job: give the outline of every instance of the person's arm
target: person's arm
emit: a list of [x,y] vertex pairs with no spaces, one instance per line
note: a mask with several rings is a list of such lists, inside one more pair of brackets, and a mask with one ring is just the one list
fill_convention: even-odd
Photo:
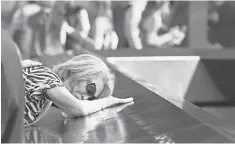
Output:
[[107,25],[107,22],[108,24],[107,18],[99,16],[97,17],[96,17],[95,21],[93,27],[94,25],[94,39],[95,49],[97,50],[101,50],[103,46],[104,42],[104,37],[107,27],[106,29]]
[[147,39],[147,43],[152,46],[160,47],[164,45],[165,44],[169,43],[173,38],[173,35],[171,33],[167,33],[161,36],[156,35],[158,34],[152,33],[150,34],[148,34]]
[[63,31],[66,31],[71,37],[71,38],[80,43],[83,47],[84,48],[92,50],[96,49],[95,48],[95,44],[93,40],[91,38],[87,37],[87,35],[83,32],[79,32],[75,30],[77,29],[72,28],[74,27],[69,26],[67,22],[64,22],[62,27]]
[[141,20],[142,13],[143,7],[141,11],[141,9],[138,4],[137,4],[131,7],[126,11],[124,20],[125,26],[126,36],[129,46],[138,49],[143,49],[141,40],[139,36],[140,32],[139,28],[139,24]]
[[152,32],[147,35],[147,43],[150,45],[158,47],[169,46],[178,45],[184,40],[185,36],[186,30],[179,30],[178,28],[174,28],[167,33],[160,36],[159,36],[155,33]]
[[83,34],[87,36],[88,36],[88,34],[90,30],[91,27],[90,24],[88,13],[85,9],[82,9],[78,14],[79,21],[81,26],[81,32],[85,33]]
[[164,34],[160,36],[157,34],[160,29],[165,26],[162,21],[161,13],[158,11],[157,11],[152,15],[151,15],[145,20],[143,24],[143,28],[144,28],[146,32],[145,35],[147,44],[152,46],[161,47],[167,43],[169,43],[173,38],[173,36],[171,32]]
[[180,45],[185,38],[187,30],[187,26],[183,26],[179,27],[180,26],[176,26],[174,27],[173,27],[171,32],[173,35],[173,40],[170,42],[175,45]]
[[47,92],[46,92],[50,99],[63,111],[70,117],[74,117],[85,116],[90,114],[115,105],[118,104],[128,103],[133,101],[133,98],[131,98],[121,99],[110,96],[105,98],[91,101],[83,100],[76,99],[65,87],[54,87],[56,88],[48,89]]
[[187,31],[187,27],[183,27],[181,30],[178,26],[176,26],[172,28],[166,33],[162,35],[158,35],[158,31],[162,28],[168,29],[167,28],[162,21],[161,13],[158,11],[155,12],[155,13],[146,20],[144,24],[144,28],[146,29],[146,35],[147,44],[150,44],[148,45],[159,47],[176,45],[180,43],[184,39],[186,31]]
[[112,50],[116,50],[118,46],[119,39],[116,32],[114,31],[112,31],[111,34],[111,46],[110,46]]

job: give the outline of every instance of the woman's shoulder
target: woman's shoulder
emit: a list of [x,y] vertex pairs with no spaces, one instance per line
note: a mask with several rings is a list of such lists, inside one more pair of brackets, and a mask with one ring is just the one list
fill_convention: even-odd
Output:
[[38,93],[35,95],[41,94],[47,89],[59,86],[63,86],[63,83],[57,74],[53,72],[50,68],[46,66],[41,63],[33,61],[29,60],[31,61],[24,62],[25,66],[22,70],[22,75],[24,79],[25,83],[25,88],[32,89],[27,91],[29,91],[33,92],[32,94]]
[[48,76],[55,75],[53,76],[57,78],[55,79],[59,79],[57,75],[56,74],[52,72],[52,69],[42,63],[37,61],[27,60],[23,60],[22,62],[21,60],[22,70],[23,68],[23,73],[27,75],[32,75],[32,74],[36,76],[36,75],[40,75],[43,74],[44,76]]
[[54,79],[59,79],[57,75],[54,73],[52,71],[49,67],[40,62],[36,61],[28,60],[24,60],[22,61],[21,62],[23,73],[23,75],[31,76],[34,75],[32,76],[37,77],[39,75],[44,75],[45,78],[49,76],[50,78],[52,74]]

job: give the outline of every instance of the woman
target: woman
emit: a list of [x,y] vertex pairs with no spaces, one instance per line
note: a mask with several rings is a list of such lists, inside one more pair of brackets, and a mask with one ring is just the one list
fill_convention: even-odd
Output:
[[85,54],[73,58],[64,63],[60,64],[56,66],[51,70],[42,64],[38,62],[34,62],[29,60],[22,61],[23,71],[23,77],[25,81],[24,85],[25,87],[25,112],[24,114],[25,118],[24,120],[25,126],[31,125],[38,121],[46,112],[53,102],[57,106],[68,116],[73,118],[74,117],[85,116],[116,104],[132,102],[134,98],[121,99],[115,98],[111,96],[113,92],[114,86],[114,76],[104,62],[98,58],[94,56]]
[[45,50],[46,44],[46,39],[45,41],[46,33],[46,25],[49,18],[50,12],[50,10],[53,4],[53,2],[44,2],[44,4],[40,2],[29,1],[27,2],[22,2],[21,5],[14,14],[12,19],[12,23],[10,27],[10,32],[12,36],[12,37],[19,47],[22,53],[23,57],[27,59],[30,58],[36,57],[42,55],[43,51]]
[[[140,22],[140,26],[142,29],[142,34],[141,34],[143,45],[154,48],[157,47],[169,47],[177,45],[180,45],[183,40],[184,40],[186,31],[187,31],[187,27],[185,26],[181,26],[177,25],[175,26],[171,26],[173,15],[175,11],[175,8],[170,1],[153,1],[148,3],[146,7],[146,12],[143,12],[142,18],[143,16],[142,22]],[[154,3],[156,4],[155,8],[151,8],[154,10],[148,12],[148,7],[153,7]]]
[[211,43],[218,47],[234,48],[235,44],[235,30],[234,32],[235,26],[235,20],[234,16],[235,12],[235,2],[233,1],[217,1],[215,2],[211,2],[210,4],[211,6],[209,15],[209,19],[208,21],[209,25],[208,38]]
[[[118,113],[124,109],[128,106],[134,104],[132,103],[125,104],[109,108],[88,116],[82,118],[76,119],[57,119],[56,123],[54,123],[46,127],[29,127],[25,128],[25,142],[28,143],[79,143],[94,142],[99,143],[104,142],[113,142],[118,143],[124,142],[126,134],[126,129],[122,117],[118,116]],[[99,135],[99,128],[102,124],[104,130],[102,135]],[[107,119],[113,119],[106,123],[101,123]],[[63,129],[63,131],[59,131],[54,127],[59,127]],[[54,113],[49,117],[53,117],[57,113],[53,111]],[[49,113],[52,111],[48,112]]]
[[89,16],[87,11],[83,6],[77,5],[74,4],[73,1],[68,1],[65,5],[65,11],[66,9],[65,16],[65,20],[63,24],[62,23],[61,34],[61,43],[64,45],[66,50],[71,50],[76,49],[83,46],[68,35],[67,31],[68,27],[70,27],[74,29],[75,32],[76,30],[79,34],[84,36],[84,38],[88,38],[88,34],[90,30],[90,25]]
[[97,11],[93,11],[93,12],[90,17],[91,17],[92,24],[90,36],[94,39],[95,47],[96,50],[107,49],[105,50],[109,49],[113,50],[117,49],[118,41],[118,37],[115,31],[114,30],[113,23],[112,8],[111,1],[95,1],[91,2],[91,5],[94,5],[95,9],[97,9]]
[[[122,37],[121,43],[122,43],[128,47],[134,48],[138,50],[144,49],[143,48],[142,42],[140,36],[141,31],[139,25],[141,21],[142,17],[142,13],[144,12],[146,8],[145,8],[148,2],[146,1],[130,1],[127,5],[125,9],[124,16],[123,28],[124,40]],[[121,34],[120,31],[119,34]]]

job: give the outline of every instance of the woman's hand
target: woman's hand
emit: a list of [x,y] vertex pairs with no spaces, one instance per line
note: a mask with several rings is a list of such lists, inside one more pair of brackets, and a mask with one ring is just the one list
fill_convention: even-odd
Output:
[[133,102],[133,98],[132,97],[128,98],[126,98],[122,99],[111,96],[106,98],[106,102],[104,104],[102,109],[103,109],[113,106],[120,104],[123,104]]
[[90,114],[94,113],[101,110],[115,105],[128,103],[133,102],[133,98],[128,98],[122,99],[116,98],[111,96],[100,99],[95,100],[91,101],[85,100],[80,100],[76,98],[64,87],[54,87],[56,88],[49,89],[47,90],[47,94],[53,102],[54,103],[69,117],[73,117],[86,116]]
[[133,102],[133,98],[132,97],[128,98],[121,99],[113,97],[114,96],[109,96],[104,98],[91,101],[86,100],[82,100],[81,102],[83,106],[83,113],[84,111],[85,115],[89,115],[90,114],[104,109],[110,107],[115,106],[120,104],[124,104],[128,103]]
[[[93,109],[94,107],[94,109],[99,108],[99,110],[101,110],[105,109],[109,107],[111,107],[118,105],[124,104],[123,106],[125,107],[130,104],[131,104],[135,103],[133,102],[133,98],[132,97],[130,98],[121,99],[113,97],[114,96],[111,96],[109,97],[97,100],[89,101],[87,100],[83,100],[83,101],[85,105],[87,104],[88,106],[90,102],[94,102]],[[68,117],[68,115],[66,113],[62,112],[62,114],[64,117]],[[103,104],[101,105],[99,105],[99,101],[102,100],[103,102]],[[122,106],[118,106],[117,108],[122,108]],[[95,101],[96,101],[98,102],[96,104]],[[115,110],[116,107],[114,107]],[[111,110],[113,108],[109,109]],[[89,111],[88,114],[90,113]],[[120,109],[119,111],[121,111]]]

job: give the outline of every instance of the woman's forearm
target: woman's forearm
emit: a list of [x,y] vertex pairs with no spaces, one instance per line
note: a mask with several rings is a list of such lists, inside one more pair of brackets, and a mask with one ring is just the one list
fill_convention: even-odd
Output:
[[70,117],[74,117],[85,116],[92,113],[96,112],[104,108],[105,103],[103,99],[102,100],[90,101],[82,101],[76,98],[64,87],[57,87],[49,90],[47,90],[48,97],[49,96],[53,102],[54,103],[63,111]]
[[122,104],[132,102],[133,100],[133,98],[122,99],[116,98],[112,96],[111,96],[91,101],[86,101],[88,100],[82,101],[82,106],[83,104],[84,111],[86,115],[93,113],[94,113],[103,109],[114,106],[118,104]]
[[54,88],[47,90],[47,94],[53,102],[54,103],[63,111],[70,117],[76,117],[90,115],[88,114],[94,113],[108,107],[118,104],[128,103],[133,101],[133,98],[121,99],[115,98],[111,96],[101,99],[90,101],[84,100],[80,100],[76,98],[64,87],[58,87]]
[[48,89],[46,93],[53,103],[55,104],[63,111],[71,117],[80,116],[85,115],[85,112],[83,110],[82,104],[80,104],[81,102],[74,97],[65,87],[54,87],[56,88]]

